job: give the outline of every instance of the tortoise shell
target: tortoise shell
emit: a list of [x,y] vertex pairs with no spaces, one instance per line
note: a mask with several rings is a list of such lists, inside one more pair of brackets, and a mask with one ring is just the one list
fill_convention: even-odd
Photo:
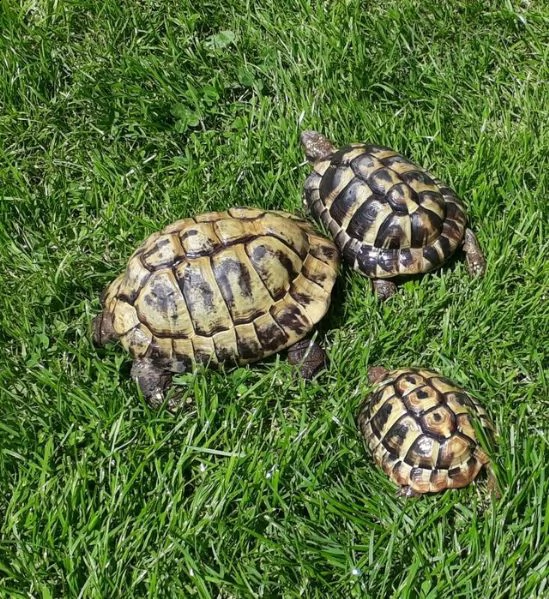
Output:
[[448,488],[464,487],[474,480],[481,469],[490,462],[488,456],[481,447],[472,424],[474,418],[489,435],[495,428],[479,402],[450,380],[433,371],[413,368],[407,368],[384,373],[360,409],[358,416],[358,425],[375,461],[395,483],[401,486],[399,494],[410,495],[441,491]]
[[305,182],[304,199],[315,218],[328,229],[347,263],[367,277],[383,279],[426,272],[439,266],[450,257],[463,240],[466,228],[466,214],[463,204],[454,191],[423,169],[387,147],[354,142],[313,162],[314,170]]
[[[226,212],[212,212],[178,221],[153,234],[133,253],[124,272],[109,285],[102,297],[103,311],[100,324],[108,321],[111,337],[118,338],[134,359],[145,359],[170,372],[182,372],[195,362],[211,365],[224,363],[241,364],[254,361],[286,348],[303,338],[327,311],[338,265],[338,253],[333,243],[315,232],[310,224],[287,213],[234,207]],[[110,339],[98,339],[101,344]]]

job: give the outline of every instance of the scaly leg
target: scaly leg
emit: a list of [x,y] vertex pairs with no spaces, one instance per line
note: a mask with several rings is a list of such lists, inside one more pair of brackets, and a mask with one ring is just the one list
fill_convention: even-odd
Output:
[[407,498],[419,496],[420,494],[412,489],[410,486],[403,486],[398,489],[397,494],[398,497],[403,497]]
[[384,301],[386,300],[396,293],[397,287],[395,283],[389,280],[385,279],[373,279],[372,282],[374,289],[374,291],[379,300]]
[[301,365],[300,372],[303,377],[308,380],[312,379],[321,370],[326,366],[327,359],[324,351],[319,345],[312,341],[307,339],[303,339],[292,346],[288,349],[288,360],[291,365]]
[[467,228],[465,232],[463,247],[466,257],[466,263],[470,276],[481,276],[484,274],[486,267],[486,262],[483,253],[475,236],[471,229]]
[[146,359],[136,359],[133,363],[131,371],[131,376],[138,384],[146,400],[152,408],[157,408],[161,406],[164,400],[164,393],[171,383],[173,374],[154,365],[154,363]]

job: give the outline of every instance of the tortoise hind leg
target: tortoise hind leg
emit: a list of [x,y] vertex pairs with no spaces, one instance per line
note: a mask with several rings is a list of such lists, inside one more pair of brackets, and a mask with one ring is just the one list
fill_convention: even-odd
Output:
[[148,404],[153,408],[157,408],[161,406],[164,400],[164,393],[171,383],[173,373],[155,366],[152,361],[145,359],[136,359],[133,363],[131,371],[131,376],[138,384]]
[[401,486],[397,491],[397,497],[404,497],[406,498],[417,497],[421,494],[412,489],[411,486]]
[[487,467],[487,489],[490,495],[495,499],[501,499],[502,495],[502,491],[493,469],[490,464]]
[[467,228],[464,237],[463,247],[466,257],[466,263],[470,276],[481,276],[484,274],[486,267],[486,261],[477,239],[471,229]]
[[397,287],[395,283],[389,280],[385,279],[373,279],[372,282],[375,294],[379,300],[384,301],[386,300],[396,293]]
[[327,360],[325,352],[318,344],[311,340],[303,339],[289,348],[287,353],[289,363],[293,365],[300,365],[300,372],[303,378],[309,380],[313,378],[326,366]]

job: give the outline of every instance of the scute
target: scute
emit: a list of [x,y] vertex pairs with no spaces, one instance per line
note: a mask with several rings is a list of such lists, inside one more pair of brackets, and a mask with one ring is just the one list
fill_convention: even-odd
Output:
[[439,453],[440,447],[438,440],[428,435],[419,435],[416,439],[405,455],[404,459],[409,465],[426,469],[431,469],[435,467],[438,453]]
[[276,237],[265,238],[261,237],[252,240],[246,244],[246,253],[253,267],[273,299],[278,300],[288,292],[292,280],[296,278],[302,267],[302,261],[296,253],[287,250],[286,244]]
[[157,237],[154,242],[147,247],[142,254],[142,260],[144,264],[149,270],[153,271],[164,267],[173,265],[183,258],[184,254],[183,248],[180,240],[177,234],[164,234]]
[[404,403],[407,409],[419,417],[427,411],[437,407],[442,404],[443,398],[431,385],[424,385],[415,388],[404,395],[403,398]]
[[221,247],[221,242],[217,235],[214,227],[215,223],[205,222],[207,223],[192,224],[179,231],[179,235],[186,258],[191,258],[211,255],[214,252]]
[[141,288],[145,285],[151,274],[150,270],[147,269],[142,262],[141,253],[135,253],[130,259],[126,271],[119,276],[117,280],[112,283],[106,291],[109,298],[105,297],[105,303],[115,296],[130,303],[134,302]]
[[120,336],[121,341],[124,347],[129,351],[133,358],[140,358],[146,355],[153,340],[153,336],[149,329],[144,324],[139,324],[139,325],[131,329],[126,333]]
[[423,414],[420,421],[422,430],[433,437],[449,438],[456,432],[456,426],[455,415],[447,406],[441,405]]
[[449,488],[461,487],[470,483],[489,460],[479,444],[471,421],[476,418],[489,434],[494,427],[479,403],[448,379],[430,370],[410,368],[387,372],[375,386],[372,392],[359,409],[358,422],[362,434],[376,462],[397,484],[410,489],[415,493],[434,492]]
[[248,323],[266,312],[271,303],[272,299],[268,290],[262,282],[259,275],[250,262],[243,245],[239,244],[224,250],[215,255],[211,260],[213,269],[212,278],[212,284],[217,284],[222,296],[222,302],[228,308],[232,321],[236,324]]
[[205,336],[210,336],[222,330],[226,330],[232,326],[230,315],[216,280],[210,259],[205,256],[192,260],[187,260],[179,264],[174,270],[177,281],[176,285],[181,299],[180,312],[174,310],[174,314],[180,314],[182,322],[181,331],[186,337],[195,334]]
[[394,186],[402,183],[400,178],[396,172],[389,168],[381,167],[370,174],[368,178],[368,185],[372,190],[375,193],[385,196]]
[[253,323],[258,341],[264,351],[275,352],[282,348],[287,346],[289,338],[288,332],[281,326],[276,321],[272,314],[267,313],[253,320]]
[[188,336],[193,333],[193,329],[186,303],[172,271],[168,269],[163,269],[151,276],[140,291],[134,305],[139,321],[146,324],[149,329],[156,335],[167,335]]
[[416,209],[410,214],[411,224],[411,238],[409,247],[416,248],[432,245],[441,236],[443,225],[443,221],[437,214],[418,205]]

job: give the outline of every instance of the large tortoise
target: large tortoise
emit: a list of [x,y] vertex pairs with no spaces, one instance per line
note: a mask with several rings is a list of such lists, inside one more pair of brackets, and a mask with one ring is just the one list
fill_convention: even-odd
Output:
[[132,374],[151,405],[159,405],[174,373],[182,373],[194,362],[210,365],[227,364],[236,365],[255,361],[287,348],[291,363],[302,362],[302,374],[309,379],[324,364],[324,353],[319,347],[304,338],[327,311],[338,268],[338,253],[333,243],[316,232],[310,224],[287,213],[234,207],[226,212],[212,212],[178,221],[151,235],[132,255],[125,271],[108,286],[102,296],[103,311],[94,319],[94,340],[99,346],[118,338],[133,358]]
[[478,400],[447,378],[431,370],[415,368],[403,368],[391,371],[381,367],[374,367],[369,370],[369,379],[375,386],[360,408],[358,416],[358,425],[376,463],[398,485],[400,495],[410,496],[441,491],[445,489],[463,487],[473,481],[482,469],[486,469],[491,490],[497,495],[499,491],[491,466],[489,457],[481,446],[473,425],[474,420],[489,440],[494,435],[495,427]]
[[453,190],[422,168],[414,164],[393,150],[382,146],[354,142],[338,150],[325,136],[313,131],[304,131],[300,137],[308,160],[315,168],[305,182],[304,199],[314,217],[329,230],[345,261],[356,270],[372,279],[376,293],[382,300],[396,292],[396,285],[391,279],[427,272],[441,265],[461,246],[466,254],[466,264],[471,275],[482,275],[485,269],[485,261],[475,236],[466,225],[466,215],[464,205]]

